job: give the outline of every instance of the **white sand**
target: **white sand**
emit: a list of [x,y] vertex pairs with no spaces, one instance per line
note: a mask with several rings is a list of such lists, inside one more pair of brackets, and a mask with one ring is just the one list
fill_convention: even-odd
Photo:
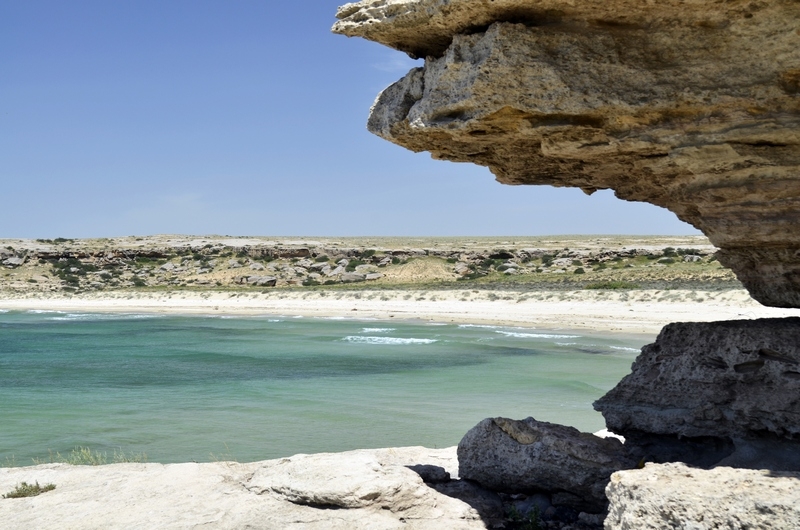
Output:
[[671,290],[518,292],[457,290],[439,291],[398,290],[394,291],[365,290],[357,291],[276,291],[264,293],[185,292],[144,293],[140,292],[109,292],[77,296],[51,295],[0,295],[0,309],[99,312],[155,312],[186,314],[276,315],[390,320],[395,319],[432,321],[451,323],[498,324],[553,329],[576,329],[635,334],[656,334],[666,323],[684,321],[703,321],[800,316],[800,310],[767,308],[752,300],[745,290],[714,292]]

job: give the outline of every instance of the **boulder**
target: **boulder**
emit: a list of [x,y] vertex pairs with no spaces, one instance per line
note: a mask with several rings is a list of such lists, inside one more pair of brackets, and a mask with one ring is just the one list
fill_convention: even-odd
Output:
[[366,280],[366,275],[364,274],[353,272],[343,272],[340,278],[342,282],[348,283],[351,282],[358,282]]
[[249,265],[249,268],[252,270],[260,271],[265,269],[265,267],[262,263],[254,262]]
[[800,307],[800,181],[800,17],[800,3],[788,1],[713,4],[705,2],[618,0],[601,1],[521,0],[366,0],[341,7],[334,32],[367,38],[426,60],[423,67],[414,69],[379,95],[371,110],[367,128],[374,134],[416,152],[428,151],[437,159],[486,165],[501,183],[580,187],[586,193],[612,188],[620,199],[661,205],[704,232],[719,249],[718,260],[732,269],[756,300],[776,307]]
[[482,421],[465,435],[458,447],[459,474],[462,479],[472,480],[491,490],[511,493],[544,491],[570,494],[561,496],[563,503],[579,510],[602,513],[606,505],[605,489],[612,472],[636,467],[637,462],[628,455],[622,443],[613,437],[605,439],[564,426],[538,421],[530,417],[520,421],[503,418],[490,418]]
[[276,286],[277,282],[277,278],[272,276],[246,275],[241,276],[237,276],[235,279],[235,283],[242,284],[246,284],[260,286]]
[[329,270],[323,269],[322,270],[323,274],[328,277],[331,277],[339,275],[345,273],[345,267],[344,265],[340,265],[335,268]]
[[627,437],[642,432],[689,437],[705,436],[735,438],[769,434],[788,439],[800,436],[800,318],[744,320],[702,323],[673,323],[664,327],[654,343],[644,347],[632,366],[632,372],[593,405],[604,417],[609,430]]
[[641,470],[621,471],[613,474],[606,490],[610,503],[605,525],[605,530],[636,530],[689,529],[695,530],[730,529],[800,529],[800,473],[773,473],[762,470],[750,470],[721,467],[710,470],[695,469],[679,463],[667,464],[648,464]]
[[454,266],[454,271],[455,273],[463,276],[469,274],[471,271],[468,264],[462,261],[458,261]]
[[14,256],[6,259],[1,262],[8,267],[13,268],[20,266],[25,263],[25,258],[19,257]]

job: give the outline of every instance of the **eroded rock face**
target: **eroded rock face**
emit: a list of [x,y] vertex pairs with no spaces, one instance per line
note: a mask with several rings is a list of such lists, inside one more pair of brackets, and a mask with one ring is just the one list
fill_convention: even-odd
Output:
[[661,530],[667,528],[679,528],[703,530],[720,528],[777,529],[800,528],[800,473],[772,473],[761,470],[746,470],[721,467],[710,470],[699,470],[680,464],[647,464],[643,470],[623,471],[613,474],[606,491],[610,502],[608,516],[605,521],[605,530]]
[[633,365],[631,374],[595,403],[595,408],[603,414],[609,429],[626,437],[628,449],[638,457],[651,461],[682,461],[701,466],[723,465],[790,470],[800,470],[800,318],[787,318],[701,323],[674,323],[666,326],[653,344],[645,346]]
[[502,418],[490,418],[482,421],[465,435],[458,447],[459,475],[464,479],[474,480],[483,486],[493,490],[513,493],[543,491],[555,494],[552,502],[591,512],[602,512],[606,507],[605,488],[611,474],[616,471],[635,467],[636,461],[628,455],[621,442],[613,438],[604,439],[570,427],[537,421],[531,417],[521,421]]
[[430,151],[434,158],[487,165],[501,183],[581,187],[586,193],[612,188],[620,198],[663,206],[703,231],[720,250],[719,261],[732,268],[754,297],[765,305],[800,308],[800,24],[800,3],[789,0],[757,2],[735,0],[719,4],[625,0],[563,2],[555,0],[369,0],[341,7],[334,31],[352,36],[361,36],[426,59],[425,64],[385,90],[374,103],[367,127],[377,135],[414,151]]
[[636,432],[643,432],[690,437],[708,436],[738,438],[761,434],[770,434],[789,439],[800,438],[800,318],[787,318],[701,323],[673,323],[666,326],[659,335],[655,343],[645,346],[633,365],[631,374],[622,379],[618,385],[595,403],[595,408],[603,414],[609,429],[627,437]]

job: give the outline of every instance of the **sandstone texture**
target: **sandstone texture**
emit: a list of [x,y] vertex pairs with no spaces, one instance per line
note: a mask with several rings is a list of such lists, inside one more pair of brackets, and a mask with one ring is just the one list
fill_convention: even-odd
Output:
[[341,7],[334,32],[371,39],[426,61],[379,95],[371,111],[368,128],[377,135],[414,151],[428,151],[437,159],[475,163],[490,168],[500,183],[579,187],[588,193],[612,188],[619,198],[661,205],[704,232],[719,250],[719,260],[733,270],[755,298],[765,305],[800,308],[800,80],[800,3],[792,0],[704,2],[621,0],[367,0]]
[[292,529],[485,529],[491,522],[486,501],[478,505],[483,515],[468,503],[479,497],[473,490],[466,502],[427,486],[420,475],[407,466],[424,465],[456,473],[455,448],[435,450],[413,447],[409,448],[365,450],[336,454],[300,455],[284,459],[244,464],[225,462],[201,464],[118,464],[103,466],[76,466],[52,464],[21,468],[0,468],[0,494],[8,493],[22,482],[56,485],[54,490],[35,497],[14,499],[0,498],[0,527],[7,529],[133,529],[137,528]]
[[613,475],[606,491],[610,501],[609,514],[605,521],[605,530],[650,530],[679,529],[683,530],[740,529],[759,530],[800,528],[800,473],[771,473],[767,471],[735,469],[724,467],[707,470],[694,469],[681,464],[647,464],[644,469],[617,472]]
[[606,505],[605,488],[612,472],[635,467],[637,463],[627,453],[621,442],[613,437],[605,439],[564,426],[537,421],[531,417],[520,421],[503,418],[490,418],[484,420],[466,434],[458,446],[459,473],[461,478],[472,480],[492,490],[514,493],[543,491],[552,494],[552,503],[595,513],[604,511]]

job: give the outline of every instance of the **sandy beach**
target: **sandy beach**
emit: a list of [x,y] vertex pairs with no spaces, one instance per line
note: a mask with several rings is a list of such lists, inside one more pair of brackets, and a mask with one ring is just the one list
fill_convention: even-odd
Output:
[[521,292],[496,290],[364,290],[347,291],[270,291],[265,293],[191,292],[184,291],[87,293],[82,295],[42,294],[7,295],[0,300],[0,309],[81,312],[152,312],[182,314],[270,315],[390,320],[395,319],[458,323],[505,325],[549,329],[569,329],[621,333],[654,335],[669,322],[724,320],[800,316],[800,310],[768,308],[757,303],[743,290],[709,291],[670,290]]

